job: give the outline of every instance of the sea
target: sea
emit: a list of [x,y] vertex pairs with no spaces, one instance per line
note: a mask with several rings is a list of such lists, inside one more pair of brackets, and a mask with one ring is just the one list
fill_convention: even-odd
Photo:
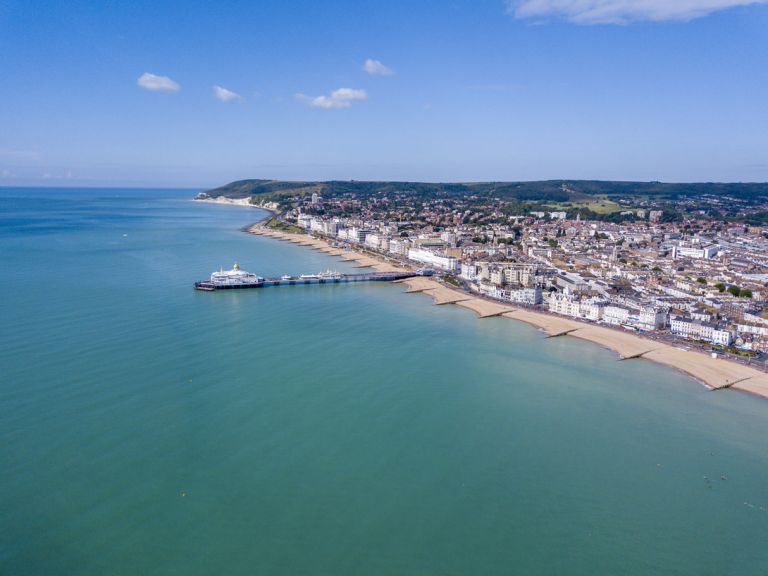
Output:
[[566,337],[549,339],[531,326],[501,318],[478,319],[472,311],[453,306],[434,306],[429,295],[409,294],[398,284],[300,286],[206,293],[193,290],[192,283],[233,264],[265,276],[353,270],[354,265],[304,247],[244,233],[241,228],[267,215],[258,209],[192,202],[197,190],[0,188],[0,574],[5,576],[110,575],[734,575],[768,575],[768,401],[734,390],[713,392],[678,371],[643,360],[620,361],[615,354],[592,343]]

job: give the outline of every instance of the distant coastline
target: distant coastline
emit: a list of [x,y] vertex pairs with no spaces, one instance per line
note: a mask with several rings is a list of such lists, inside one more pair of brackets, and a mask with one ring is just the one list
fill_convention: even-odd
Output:
[[232,198],[224,196],[210,196],[205,193],[199,193],[192,201],[216,204],[240,206],[250,208],[258,208],[276,214],[278,210],[277,204],[273,202],[268,202],[260,204],[255,204],[250,201],[251,197],[239,198]]
[[222,196],[217,197],[205,198],[196,197],[192,201],[217,204],[234,205],[248,207],[258,207],[250,203],[248,198],[230,198]]

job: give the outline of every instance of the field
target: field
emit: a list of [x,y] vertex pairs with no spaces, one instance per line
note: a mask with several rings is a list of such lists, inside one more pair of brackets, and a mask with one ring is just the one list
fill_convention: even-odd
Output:
[[588,199],[583,198],[578,201],[573,202],[553,203],[548,203],[547,206],[556,211],[559,210],[567,211],[581,208],[585,208],[599,214],[607,214],[627,209],[601,195]]

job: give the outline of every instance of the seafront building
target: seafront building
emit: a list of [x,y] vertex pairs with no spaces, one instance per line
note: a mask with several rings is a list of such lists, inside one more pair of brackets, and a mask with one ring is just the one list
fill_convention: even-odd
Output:
[[412,261],[431,266],[450,272],[456,272],[459,268],[459,264],[457,258],[453,256],[449,256],[443,253],[425,248],[409,248],[408,253],[408,259]]

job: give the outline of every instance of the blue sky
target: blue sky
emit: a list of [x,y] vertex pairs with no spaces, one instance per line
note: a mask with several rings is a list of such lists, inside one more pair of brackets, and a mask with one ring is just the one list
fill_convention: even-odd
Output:
[[211,186],[242,178],[462,181],[573,178],[682,181],[768,181],[768,2],[744,0],[527,0],[389,1],[376,4],[356,1],[162,2],[23,2],[0,0],[0,185]]

